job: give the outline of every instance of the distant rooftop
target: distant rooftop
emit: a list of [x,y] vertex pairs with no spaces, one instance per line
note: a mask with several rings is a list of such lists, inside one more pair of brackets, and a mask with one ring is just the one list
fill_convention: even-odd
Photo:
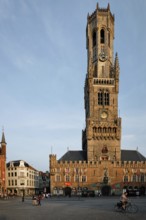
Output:
[[85,161],[86,159],[86,151],[80,151],[82,150],[78,151],[69,151],[64,154],[58,161]]
[[[85,161],[87,160],[86,155],[86,151],[81,151],[81,150],[79,151],[69,151],[64,154],[58,161],[60,162],[61,161]],[[121,161],[146,161],[146,159],[141,153],[136,150],[121,150]]]
[[143,156],[139,151],[135,150],[121,150],[121,160],[124,161],[146,161],[146,157]]
[[14,160],[16,161],[11,161],[7,163],[7,167],[10,167],[11,165],[12,164],[17,167],[18,166],[20,165],[20,161],[23,161],[25,166],[26,167],[30,167],[30,165],[26,162],[23,160]]

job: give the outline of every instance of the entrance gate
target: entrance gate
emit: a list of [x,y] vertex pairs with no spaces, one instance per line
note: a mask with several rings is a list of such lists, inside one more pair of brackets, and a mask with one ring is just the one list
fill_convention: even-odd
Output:
[[71,197],[71,191],[72,191],[70,187],[66,187],[65,186],[64,191],[65,196],[67,196]]
[[103,196],[109,196],[111,193],[111,187],[107,185],[106,185],[102,187],[101,191]]

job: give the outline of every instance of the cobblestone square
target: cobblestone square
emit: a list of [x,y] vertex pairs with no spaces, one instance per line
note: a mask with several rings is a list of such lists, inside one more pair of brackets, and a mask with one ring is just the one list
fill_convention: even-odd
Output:
[[40,220],[44,219],[57,220],[76,220],[80,219],[89,220],[107,220],[111,219],[113,220],[128,219],[133,220],[137,219],[144,220],[146,217],[146,197],[133,197],[132,200],[139,208],[138,213],[134,214],[127,213],[123,214],[124,213],[118,213],[114,211],[114,205],[120,199],[117,197],[109,197],[87,198],[66,198],[62,197],[60,198],[43,199],[41,202],[41,206],[33,206],[31,198],[25,198],[24,202],[22,202],[21,198],[17,198],[6,200],[0,200],[0,220]]

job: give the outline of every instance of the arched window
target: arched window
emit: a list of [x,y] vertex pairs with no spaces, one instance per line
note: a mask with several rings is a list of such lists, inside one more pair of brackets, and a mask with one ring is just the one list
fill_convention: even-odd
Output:
[[97,46],[96,45],[96,32],[94,30],[93,35],[93,39],[92,37],[93,41],[93,47]]
[[100,34],[100,43],[104,44],[105,42],[105,33],[104,29],[101,29]]

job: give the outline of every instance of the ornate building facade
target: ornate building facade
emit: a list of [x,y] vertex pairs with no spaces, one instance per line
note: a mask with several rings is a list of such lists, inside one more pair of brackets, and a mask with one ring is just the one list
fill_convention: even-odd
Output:
[[28,164],[26,161],[22,160],[14,160],[16,161],[11,161],[6,164],[6,179],[7,191],[8,195],[15,195],[22,196],[23,194],[26,195],[31,195],[38,194],[39,192],[39,171],[38,171]]
[[121,150],[121,119],[118,114],[119,75],[120,73],[119,62],[117,52],[114,56],[114,24],[115,18],[110,9],[110,5],[106,8],[99,8],[98,3],[96,9],[87,19],[86,38],[87,55],[88,59],[87,68],[87,73],[85,81],[84,94],[86,122],[85,130],[82,131],[82,151],[69,151],[58,160],[57,160],[56,155],[50,155],[50,178],[51,192],[54,194],[59,193],[63,194],[69,190],[73,193],[75,193],[80,189],[88,189],[97,191],[101,191],[103,195],[117,194],[122,192],[123,189],[138,190],[143,194],[145,194],[146,182],[146,158],[136,150]]
[[2,139],[0,145],[1,143],[0,150],[0,197],[3,196],[6,190],[6,144],[4,132],[2,134]]

